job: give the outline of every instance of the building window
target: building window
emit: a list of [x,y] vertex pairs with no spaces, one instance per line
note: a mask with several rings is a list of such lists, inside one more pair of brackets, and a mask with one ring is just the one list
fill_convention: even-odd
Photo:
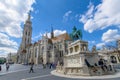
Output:
[[37,47],[35,50],[35,57],[37,57]]
[[28,42],[29,44],[29,40],[28,38]]
[[26,39],[25,37],[25,41],[26,43]]
[[30,32],[29,31],[28,36],[30,36]]
[[63,51],[60,51],[60,57],[63,57]]
[[78,52],[79,48],[78,44],[76,47],[75,45],[75,52]]
[[29,58],[31,58],[31,52],[30,50]]
[[73,48],[70,48],[70,53],[74,52],[73,51]]
[[56,48],[56,46],[53,47]]
[[62,45],[60,43],[59,48],[62,49]]
[[55,53],[55,57],[58,57],[57,53],[56,55]]
[[62,55],[63,58],[63,51],[61,51]]
[[61,50],[60,53],[60,58],[62,55],[61,54]]
[[42,52],[44,49],[44,45],[42,48]]
[[48,57],[51,58],[52,56],[49,52],[48,50]]
[[26,30],[26,34],[27,36],[27,32]]

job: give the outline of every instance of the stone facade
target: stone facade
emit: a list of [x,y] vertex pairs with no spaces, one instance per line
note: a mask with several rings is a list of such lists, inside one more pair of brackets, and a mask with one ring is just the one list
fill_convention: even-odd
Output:
[[99,50],[98,53],[100,57],[106,60],[110,63],[115,64],[120,64],[120,52],[117,48],[116,50],[112,49],[107,49],[107,48],[104,50]]
[[100,51],[99,49],[98,52],[99,56],[103,58],[113,64],[120,64],[120,40],[118,40],[116,41],[117,45],[116,46],[118,47],[108,46],[110,47],[104,46],[103,47]]
[[19,47],[17,55],[18,63],[27,64],[28,64],[32,61],[34,61],[35,64],[39,64],[42,63],[46,64],[48,63],[52,63],[56,64],[58,61],[63,62],[63,56],[67,54],[68,52],[67,48],[68,44],[70,41],[71,40],[68,34],[66,33],[56,36],[54,36],[53,28],[52,27],[51,34],[51,38],[48,38],[47,34],[47,32],[45,36],[42,36],[42,39],[37,42],[33,43],[31,43],[32,27],[32,22],[30,20],[30,15],[29,13],[28,18],[25,23],[23,33],[22,41],[20,47]]
[[[62,73],[66,75],[80,75],[89,76],[102,75],[112,73],[114,72],[114,70],[111,64],[109,62],[108,64],[103,66],[102,64],[102,67],[99,63],[101,58],[99,56],[95,46],[93,46],[92,52],[88,50],[88,42],[80,40],[76,40],[78,41],[75,41],[68,45],[68,54],[64,56],[64,65],[63,65],[59,63],[58,64],[56,70],[58,73]],[[104,70],[101,69],[104,67]]]

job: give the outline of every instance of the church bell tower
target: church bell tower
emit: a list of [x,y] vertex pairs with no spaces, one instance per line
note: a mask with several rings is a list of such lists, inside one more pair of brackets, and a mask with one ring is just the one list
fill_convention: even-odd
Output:
[[32,25],[30,11],[28,14],[28,18],[25,23],[24,26],[23,32],[22,43],[22,47],[23,49],[26,48],[27,45],[31,43],[32,31]]

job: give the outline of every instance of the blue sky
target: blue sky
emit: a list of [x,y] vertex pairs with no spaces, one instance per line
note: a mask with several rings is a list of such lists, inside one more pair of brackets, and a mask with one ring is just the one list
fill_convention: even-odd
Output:
[[[42,34],[46,32],[46,31],[49,32],[51,31],[51,25],[53,26],[54,30],[66,30],[69,34],[72,30],[73,26],[75,26],[79,29],[82,29],[84,37],[83,35],[83,38],[85,40],[89,40],[85,37],[88,36],[90,36],[88,32],[84,31],[83,27],[84,25],[83,23],[79,22],[80,16],[81,15],[85,13],[87,11],[89,3],[90,3],[90,0],[81,1],[77,0],[76,1],[74,0],[69,0],[71,1],[65,0],[59,0],[61,1],[56,0],[52,0],[48,2],[47,0],[37,0],[35,4],[33,4],[34,9],[32,13],[33,19],[32,18],[33,24],[33,32],[36,32],[32,34],[34,35],[32,36],[35,36],[39,34],[39,33],[43,33]],[[99,3],[97,2],[92,2],[96,5]],[[95,37],[93,36],[92,36],[93,38]]]
[[104,45],[112,45],[114,44],[116,40],[120,39],[120,13],[120,5],[119,7],[120,0],[24,0],[24,2],[21,0],[1,0],[0,3],[1,7],[0,8],[0,56],[6,56],[8,53],[13,52],[11,53],[16,53],[19,46],[21,42],[22,33],[23,29],[23,25],[25,21],[27,18],[27,14],[31,9],[32,23],[32,29],[33,27],[32,36],[32,42],[35,42],[41,39],[41,35],[46,33],[47,32],[49,37],[50,36],[51,26],[53,27],[55,35],[57,36],[58,35],[67,32],[68,34],[72,32],[73,25],[74,26],[78,27],[77,28],[82,30],[83,36],[83,40],[88,41],[89,43],[89,48],[90,48],[94,45],[96,45],[98,49],[99,48]]

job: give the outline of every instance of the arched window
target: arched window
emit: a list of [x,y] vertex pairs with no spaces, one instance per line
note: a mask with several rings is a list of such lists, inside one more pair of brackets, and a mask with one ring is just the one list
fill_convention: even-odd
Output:
[[37,57],[37,47],[35,50],[35,57]]
[[30,36],[30,32],[29,31],[28,36]]
[[117,63],[116,57],[114,56],[109,57],[111,58],[111,62],[113,63]]
[[27,32],[26,30],[26,34],[27,36]]

